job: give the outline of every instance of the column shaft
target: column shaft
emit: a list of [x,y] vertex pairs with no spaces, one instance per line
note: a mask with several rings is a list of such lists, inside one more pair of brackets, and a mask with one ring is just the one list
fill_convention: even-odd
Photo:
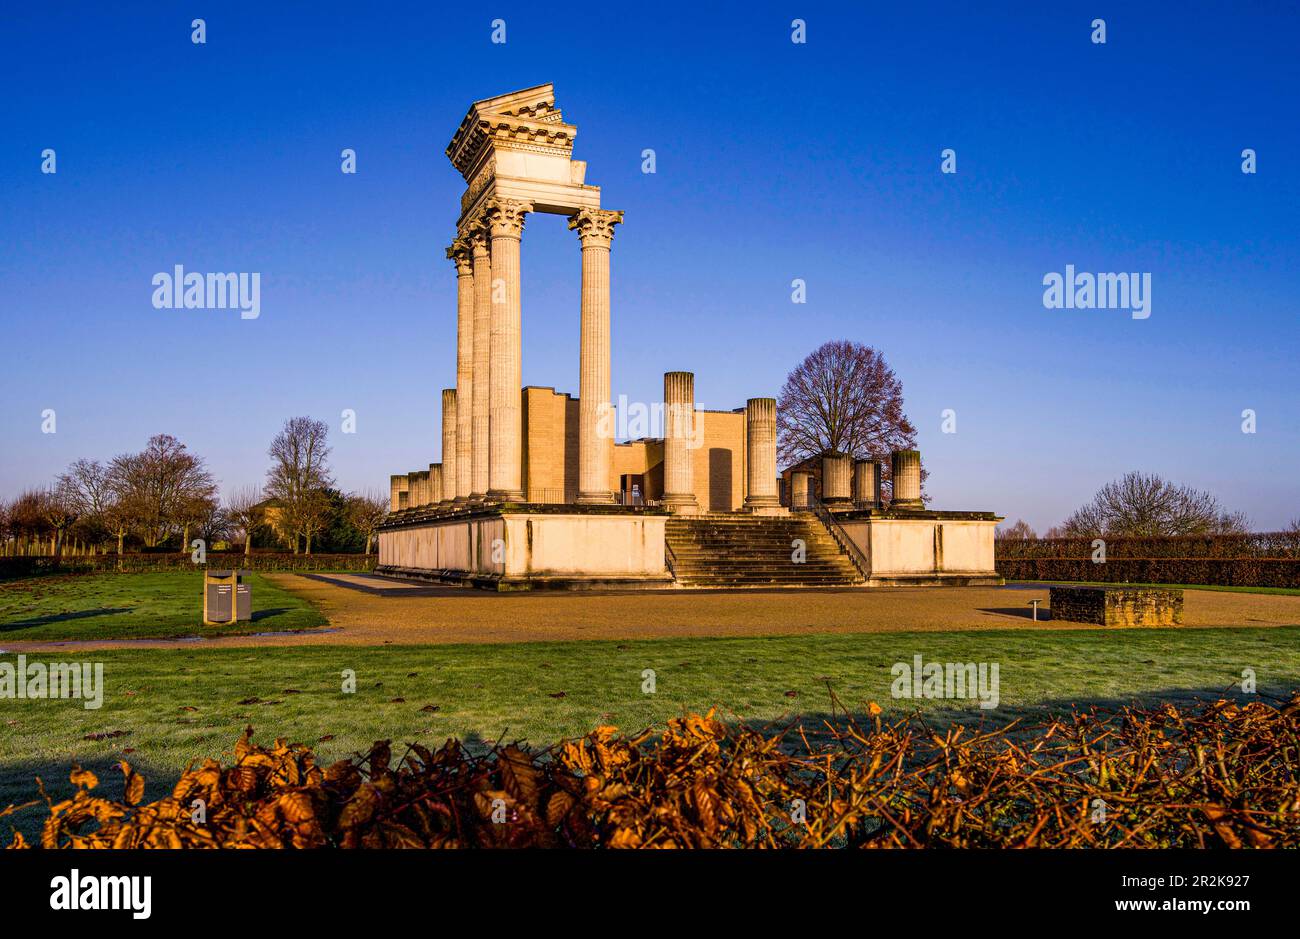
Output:
[[487,211],[491,240],[492,272],[490,341],[491,355],[490,376],[489,485],[487,497],[495,501],[523,501],[522,477],[521,330],[520,245],[525,213],[531,209],[531,204],[509,200],[490,203]]
[[692,455],[694,443],[694,409],[693,372],[668,372],[664,378],[664,487],[663,502],[671,511],[688,514],[698,512],[698,505],[695,493]]
[[822,457],[822,502],[834,504],[849,504],[851,499],[851,485],[852,459],[847,453],[829,452]]
[[408,489],[408,476],[404,475],[390,475],[390,512],[397,512],[401,508],[405,507],[402,503],[400,496],[407,493]]
[[744,506],[752,511],[770,511],[779,507],[779,497],[776,473],[776,400],[771,398],[748,399],[746,406],[747,494]]
[[891,507],[908,508],[924,508],[921,496],[921,462],[919,450],[909,449],[892,452],[892,488]]
[[614,226],[622,221],[623,212],[583,208],[571,218],[568,227],[579,232],[582,258],[580,325],[579,444],[579,489],[577,502],[587,504],[608,504],[616,501],[611,486],[612,451],[614,432],[611,402],[610,331],[610,249]]
[[458,408],[458,394],[456,389],[443,389],[442,394],[442,413],[441,442],[442,461],[440,502],[449,502],[455,498],[457,481],[457,460],[458,444],[457,440]]
[[[467,501],[472,491],[474,338],[475,328],[475,292],[473,270],[472,247],[467,239],[458,237],[447,253],[456,262],[457,276],[457,333],[455,423],[454,445],[450,450],[444,449],[445,497],[460,502]],[[447,438],[444,430],[444,447]]]
[[483,500],[489,487],[489,460],[490,342],[492,268],[486,231],[478,230],[471,234],[472,251],[474,307],[472,353],[472,379],[470,500]]

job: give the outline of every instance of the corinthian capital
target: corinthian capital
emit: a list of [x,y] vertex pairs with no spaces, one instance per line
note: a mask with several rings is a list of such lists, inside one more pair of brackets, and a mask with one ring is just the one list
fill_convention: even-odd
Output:
[[491,200],[485,204],[485,217],[491,237],[521,238],[526,213],[533,211],[533,203],[519,200]]
[[624,213],[620,211],[582,208],[569,218],[568,228],[578,232],[581,245],[585,247],[592,246],[609,248],[614,233],[613,226],[622,222]]
[[455,263],[458,275],[469,275],[472,271],[471,243],[465,235],[459,235],[446,250],[446,257]]

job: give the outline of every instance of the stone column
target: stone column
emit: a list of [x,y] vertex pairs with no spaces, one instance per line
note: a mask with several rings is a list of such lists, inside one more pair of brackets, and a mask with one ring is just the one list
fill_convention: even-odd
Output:
[[880,464],[873,460],[855,460],[854,467],[855,502],[859,508],[879,508],[881,503],[880,490],[881,475],[880,470]]
[[521,331],[520,246],[525,214],[533,209],[531,203],[514,200],[502,200],[488,203],[487,214],[491,243],[492,277],[490,343],[491,354],[490,377],[489,486],[486,498],[492,501],[523,501],[522,475]]
[[790,479],[790,507],[792,511],[806,511],[809,507],[809,489],[811,474],[804,471],[791,472]]
[[835,452],[828,452],[822,458],[822,501],[830,505],[845,506],[851,503],[851,488],[852,458],[847,454]]
[[451,502],[456,496],[458,465],[458,446],[457,433],[459,416],[458,407],[458,393],[456,389],[443,389],[442,394],[442,461],[440,502],[445,503]]
[[480,501],[485,497],[489,486],[489,396],[491,300],[492,271],[488,232],[477,222],[470,236],[473,269],[474,321],[472,348],[470,488],[469,500]]
[[894,451],[892,455],[892,477],[893,495],[891,501],[891,508],[924,508],[921,496],[921,464],[919,450],[911,449]]
[[664,375],[664,487],[663,504],[671,511],[684,514],[698,513],[698,503],[695,495],[692,452],[694,433],[695,410],[693,387],[693,372],[669,372]]
[[467,501],[472,491],[474,336],[475,328],[475,295],[473,269],[472,246],[467,238],[459,236],[447,250],[448,257],[455,261],[457,273],[457,343],[454,447],[446,449],[446,401],[444,392],[444,445],[443,458],[445,482],[444,497],[459,502]]
[[407,493],[408,491],[408,508],[416,508],[423,504],[422,484],[420,478],[420,473],[416,471],[407,474],[408,482]]
[[406,494],[408,490],[408,476],[404,475],[390,475],[390,512],[396,512],[405,507],[399,496]]
[[752,398],[747,401],[746,410],[747,495],[744,504],[747,510],[762,514],[778,514],[780,509],[776,469],[776,400],[771,398]]
[[426,497],[428,505],[435,505],[443,500],[443,487],[444,481],[442,464],[430,464],[427,474],[428,480]]
[[580,328],[579,445],[579,490],[576,502],[583,504],[608,504],[617,501],[610,487],[613,437],[610,365],[610,246],[614,232],[613,226],[622,222],[623,212],[610,210],[582,209],[569,219],[569,228],[578,232],[581,246],[582,266]]

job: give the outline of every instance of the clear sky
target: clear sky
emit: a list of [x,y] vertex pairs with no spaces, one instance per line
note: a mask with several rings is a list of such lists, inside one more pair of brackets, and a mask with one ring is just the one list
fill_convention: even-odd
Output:
[[[1297,413],[1300,16],[1293,4],[950,4],[495,4],[201,3],[5,4],[0,32],[0,495],[46,482],[72,460],[139,449],[151,433],[170,432],[204,456],[225,488],[262,481],[270,439],[286,417],[308,413],[331,423],[336,475],[343,488],[386,488],[388,475],[439,460],[439,389],[454,386],[455,276],[445,256],[465,184],[442,153],[471,101],[550,81],[605,206],[627,212],[613,245],[613,390],[636,402],[661,399],[664,370],[694,370],[701,405],[729,409],[778,391],[789,368],[826,339],[851,339],[879,347],[901,378],[937,508],[993,510],[1045,529],[1111,479],[1135,468],[1209,490],[1266,530],[1300,514],[1300,417]],[[559,216],[530,216],[523,244],[524,382],[577,392],[580,247]],[[188,270],[261,272],[261,317],[243,321],[235,311],[154,309],[152,276],[179,264]],[[1151,273],[1151,317],[1136,321],[1124,310],[1045,309],[1043,277],[1070,264],[1080,271]],[[206,18],[207,44],[191,43],[191,18]],[[357,151],[357,174],[340,173],[342,148]],[[956,150],[957,174],[940,173],[942,149]],[[807,304],[791,303],[792,279],[807,281]],[[1242,149],[1257,151],[1258,173],[1242,173]],[[357,433],[337,432],[347,408],[357,412]],[[1093,18],[1106,19],[1106,44],[1091,42]],[[790,42],[794,18],[806,20],[807,43]],[[506,20],[506,43],[491,43],[492,19]],[[57,174],[40,172],[44,149],[56,151]],[[1242,434],[1242,410],[1256,411],[1257,433]],[[643,149],[656,150],[657,173],[642,173]],[[941,432],[943,410],[956,411],[957,433]],[[46,408],[57,412],[57,433],[41,433]]]

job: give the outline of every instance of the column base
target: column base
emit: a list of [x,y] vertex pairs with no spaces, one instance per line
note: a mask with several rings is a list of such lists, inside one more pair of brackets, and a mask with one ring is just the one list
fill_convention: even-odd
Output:
[[899,500],[893,500],[888,504],[891,509],[897,508],[902,509],[924,509],[924,502],[920,499],[901,499]]
[[520,489],[514,490],[489,490],[486,496],[486,501],[495,502],[510,502],[521,503],[525,501],[525,493]]
[[753,515],[772,516],[783,516],[789,514],[789,510],[780,504],[777,497],[768,496],[754,499],[747,498],[740,511]]
[[601,490],[592,492],[580,492],[575,499],[575,504],[590,505],[598,505],[617,504],[614,492]]
[[665,494],[661,500],[664,508],[675,514],[699,514],[700,510],[695,496],[692,492],[685,494]]

